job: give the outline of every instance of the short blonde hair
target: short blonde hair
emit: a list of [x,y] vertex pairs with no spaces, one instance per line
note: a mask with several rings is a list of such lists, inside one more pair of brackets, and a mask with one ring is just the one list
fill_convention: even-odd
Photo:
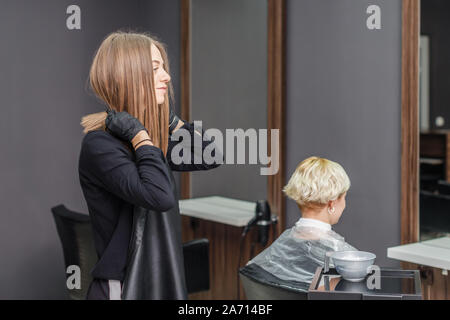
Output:
[[344,169],[337,163],[323,158],[315,157],[311,157],[302,161],[297,167],[283,191],[287,196],[297,202],[301,209],[306,207],[307,208],[322,207],[330,201],[336,200],[350,189],[350,181]]

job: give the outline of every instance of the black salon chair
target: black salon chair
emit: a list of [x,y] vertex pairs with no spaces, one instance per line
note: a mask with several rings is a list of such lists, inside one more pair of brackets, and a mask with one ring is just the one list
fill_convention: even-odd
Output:
[[300,282],[286,281],[279,279],[255,264],[251,264],[239,269],[239,274],[246,296],[248,300],[307,300],[307,289],[309,285]]
[[[92,280],[91,272],[97,261],[97,256],[93,241],[92,228],[89,216],[69,210],[62,204],[51,209],[62,245],[63,249],[64,259],[66,270],[69,265],[76,265],[80,267],[81,273],[81,289],[67,289],[70,299],[79,300],[85,299],[88,288]],[[82,272],[87,270],[90,272]]]
[[[90,272],[81,272],[81,289],[67,289],[70,298],[76,300],[85,299],[92,277],[90,273],[98,259],[94,245],[92,227],[89,215],[87,215],[72,211],[68,209],[63,205],[58,205],[51,209],[62,244],[66,269],[69,265],[75,265],[79,266],[81,270],[87,270]],[[209,290],[209,239],[197,239],[183,244],[184,263],[185,267],[186,282],[188,293],[193,293],[201,291]]]

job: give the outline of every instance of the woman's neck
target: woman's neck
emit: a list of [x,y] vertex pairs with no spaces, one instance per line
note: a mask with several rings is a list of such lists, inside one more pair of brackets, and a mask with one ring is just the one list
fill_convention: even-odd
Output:
[[302,210],[302,218],[314,219],[329,224],[331,224],[330,218],[326,208],[323,209],[318,211],[307,209]]

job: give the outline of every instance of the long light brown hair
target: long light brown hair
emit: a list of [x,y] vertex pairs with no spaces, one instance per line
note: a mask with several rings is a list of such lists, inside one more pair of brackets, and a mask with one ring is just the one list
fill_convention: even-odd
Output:
[[[96,96],[110,108],[119,112],[124,111],[135,117],[145,126],[154,145],[160,148],[166,155],[168,142],[169,94],[173,100],[173,88],[169,82],[164,103],[157,105],[154,84],[151,45],[154,44],[159,50],[163,59],[165,71],[170,74],[167,54],[164,45],[146,33],[138,32],[118,31],[108,35],[103,41],[95,54],[89,75],[89,84]],[[94,130],[105,129],[106,112],[101,112],[84,116],[81,121],[85,133]]]

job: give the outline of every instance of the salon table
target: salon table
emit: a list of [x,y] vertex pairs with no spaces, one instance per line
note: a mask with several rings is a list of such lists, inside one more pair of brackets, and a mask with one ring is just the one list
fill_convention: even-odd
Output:
[[425,299],[450,299],[450,278],[447,271],[450,270],[450,237],[443,237],[439,238],[393,247],[387,249],[387,257],[407,263],[407,268],[421,269],[421,273],[424,296]]
[[[179,200],[179,206],[182,217],[182,236],[183,242],[199,238],[207,238],[210,242],[210,290],[190,295],[188,299],[204,299],[208,300],[223,299],[242,299],[246,296],[240,283],[238,292],[238,268],[244,265],[255,255],[262,251],[263,247],[257,243],[257,229],[253,228],[241,242],[241,235],[244,228],[255,215],[256,202],[228,198],[219,196],[210,196],[183,200]],[[272,241],[269,237],[269,246]]]
[[252,202],[234,199],[218,196],[210,196],[212,197],[207,197],[182,200],[179,201],[180,212],[182,215],[205,220],[224,224],[237,227],[244,227],[254,216],[256,203]]
[[450,270],[450,237],[444,237],[405,245],[388,248],[387,255],[390,258],[415,264],[428,266],[440,269],[442,269],[444,274],[448,274],[448,270]]

